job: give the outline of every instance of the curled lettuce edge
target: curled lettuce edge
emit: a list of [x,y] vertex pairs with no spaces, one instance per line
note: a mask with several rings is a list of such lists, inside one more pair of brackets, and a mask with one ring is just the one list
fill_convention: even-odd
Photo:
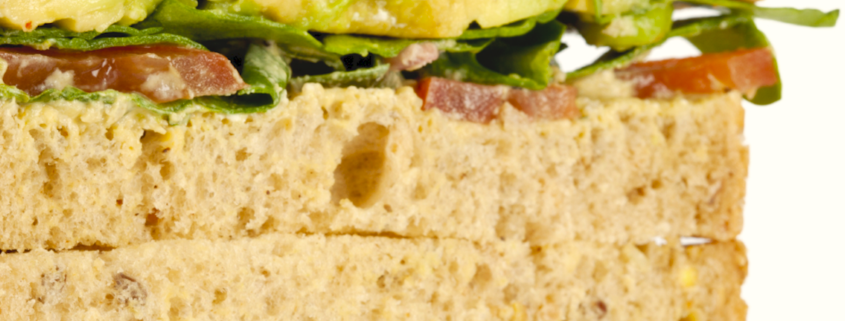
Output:
[[404,49],[413,44],[420,43],[433,43],[439,50],[447,52],[478,52],[484,49],[494,39],[455,40],[457,39],[401,39],[351,35],[329,35],[323,39],[325,50],[340,55],[357,54],[366,57],[371,53],[386,58],[392,58],[398,56]]
[[351,71],[339,71],[327,74],[319,75],[311,75],[292,78],[289,83],[289,87],[290,92],[295,93],[301,92],[303,86],[307,83],[318,83],[326,87],[348,87],[352,86],[365,88],[366,87],[377,87],[382,80],[386,78],[389,72],[389,65],[385,64],[381,64],[370,68],[362,68]]
[[82,33],[69,31],[55,27],[42,27],[30,32],[26,32],[18,30],[0,30],[0,45],[17,45],[31,47],[38,49],[54,48],[81,51],[89,51],[115,47],[166,44],[176,45],[191,48],[205,50],[204,46],[186,37],[162,32],[162,28],[156,28],[138,29],[127,26],[113,25],[101,32],[91,31]]
[[811,27],[834,27],[839,17],[839,9],[828,12],[825,12],[815,9],[778,8],[762,7],[751,3],[733,0],[679,0],[683,2],[696,5],[721,9],[727,9],[727,12],[749,15],[759,18],[773,20],[796,25]]
[[273,41],[286,52],[298,58],[313,61],[324,61],[329,65],[336,68],[342,68],[339,55],[328,52],[323,48],[323,44],[307,31],[285,24],[276,22],[260,16],[247,16],[230,13],[218,10],[203,10],[197,8],[198,4],[197,0],[164,0],[156,8],[144,21],[136,25],[144,28],[155,27],[163,28],[163,32],[183,36],[200,42],[221,40],[244,39],[261,39]]
[[[736,51],[740,49],[761,48],[770,47],[770,43],[764,34],[756,26],[752,16],[740,14],[733,14],[720,16],[676,21],[673,28],[665,38],[657,43],[634,48],[624,52],[609,51],[592,64],[567,74],[567,80],[580,78],[604,70],[622,68],[650,50],[664,43],[667,39],[675,37],[684,37],[703,53],[712,53]],[[758,105],[767,105],[780,100],[782,86],[776,60],[774,60],[775,70],[778,75],[778,82],[774,85],[758,89],[754,97],[745,97],[751,102]]]
[[496,39],[483,50],[477,53],[469,52],[446,52],[437,60],[422,69],[421,74],[425,76],[435,76],[476,83],[496,85],[506,85],[516,87],[521,87],[533,90],[541,90],[547,87],[552,77],[551,62],[560,49],[562,44],[560,40],[567,27],[554,19],[545,23],[539,24],[529,33],[519,37]]

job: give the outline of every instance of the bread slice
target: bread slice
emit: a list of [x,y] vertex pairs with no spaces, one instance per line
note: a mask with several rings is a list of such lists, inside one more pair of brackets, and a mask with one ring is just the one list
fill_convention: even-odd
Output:
[[747,150],[742,141],[743,112],[738,93],[695,99],[656,100],[578,98],[583,117],[575,120],[538,121],[505,104],[498,120],[488,126],[453,119],[436,110],[422,112],[420,99],[407,87],[399,89],[325,89],[317,85],[306,85],[302,94],[263,114],[227,115],[201,112],[163,117],[138,108],[122,97],[112,104],[59,101],[21,106],[7,101],[0,108],[0,250],[23,250],[36,248],[67,249],[81,244],[114,247],[166,239],[227,239],[276,232],[387,234],[408,237],[451,238],[482,242],[513,238],[539,246],[577,239],[619,244],[646,242],[656,236],[672,237],[694,235],[729,241],[742,229],[741,209],[747,166]]
[[548,292],[538,314],[537,320],[719,320],[730,321],[745,320],[747,306],[740,297],[741,286],[747,274],[747,260],[744,245],[736,240],[699,246],[680,247],[676,242],[661,246],[652,243],[641,245],[610,246],[583,242],[572,242],[534,249],[533,257],[537,270],[537,288]]
[[480,246],[466,241],[353,236],[287,235],[272,233],[259,237],[229,241],[183,240],[154,242],[107,251],[85,250],[54,252],[41,250],[0,255],[0,320],[278,320],[562,320],[612,320],[625,319],[676,320],[693,315],[701,320],[739,320],[732,309],[745,307],[736,291],[744,278],[745,264],[743,247],[736,243],[717,244],[683,250],[675,246],[601,246],[592,243],[574,242],[549,247],[534,255],[527,246],[512,241]]

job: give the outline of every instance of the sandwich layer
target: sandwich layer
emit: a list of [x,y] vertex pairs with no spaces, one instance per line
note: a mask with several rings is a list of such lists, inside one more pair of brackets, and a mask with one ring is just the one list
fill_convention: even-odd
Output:
[[738,94],[717,95],[697,100],[578,99],[583,118],[557,121],[533,120],[506,104],[497,121],[484,125],[455,120],[437,110],[421,111],[421,100],[410,90],[328,89],[308,84],[301,95],[266,113],[228,116],[212,113],[170,116],[171,123],[183,116],[182,123],[173,125],[121,98],[112,104],[59,101],[22,106],[7,102],[0,109],[0,249],[71,248],[79,244],[115,247],[163,239],[226,239],[275,231],[321,233],[384,233],[409,237],[425,236],[487,242],[500,239],[525,240],[536,246],[577,239],[619,244],[646,242],[656,236],[670,237],[693,235],[728,241],[739,233],[748,153],[741,140],[743,112]]
[[345,236],[301,236],[273,234],[255,238],[227,241],[184,240],[155,242],[102,252],[96,250],[55,252],[41,250],[0,255],[0,315],[5,320],[234,320],[305,319],[316,320],[546,320],[616,320],[631,319],[664,320],[742,320],[741,315],[731,314],[745,307],[736,291],[744,278],[745,264],[743,246],[733,243],[710,245],[685,250],[672,246],[613,247],[580,242],[545,248],[535,256],[541,264],[561,264],[550,271],[548,265],[533,268],[529,248],[510,242],[481,247],[466,241]]

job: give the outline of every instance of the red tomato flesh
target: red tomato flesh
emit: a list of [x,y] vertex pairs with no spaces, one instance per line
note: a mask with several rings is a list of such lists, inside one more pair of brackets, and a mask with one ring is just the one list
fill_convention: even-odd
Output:
[[776,84],[778,80],[772,52],[767,48],[741,50],[733,52],[705,54],[697,57],[636,63],[626,68],[616,71],[616,75],[621,79],[633,81],[639,98],[665,98],[670,97],[679,92],[686,94],[710,94],[733,89],[751,95],[759,88]]
[[60,89],[66,86],[73,86],[87,92],[93,92],[111,89],[126,93],[139,93],[158,103],[211,95],[230,95],[247,86],[225,55],[194,49],[171,46],[135,46],[111,48],[87,52],[62,51],[53,49],[42,51],[24,47],[14,48],[0,48],[0,59],[7,61],[8,67],[3,77],[4,83],[16,87],[33,96],[51,88]]
[[555,120],[562,119],[573,119],[580,116],[580,111],[577,107],[575,100],[577,97],[577,90],[575,87],[562,85],[552,85],[541,91],[535,91],[524,89],[512,89],[508,98],[509,103],[526,114],[535,118]]
[[494,119],[499,109],[505,102],[507,95],[507,88],[500,86],[488,86],[434,77],[421,79],[416,89],[417,95],[423,99],[423,110],[437,108],[447,114],[456,116],[461,119],[479,123],[488,123]]
[[493,86],[470,83],[435,77],[421,79],[416,89],[417,95],[423,99],[423,110],[437,108],[447,114],[455,116],[460,119],[480,123],[488,123],[496,117],[500,108],[506,101],[529,116],[540,119],[557,119],[578,117],[580,113],[575,103],[577,91],[574,87],[561,85],[552,85],[541,91],[535,91],[524,89],[513,89],[503,86]]

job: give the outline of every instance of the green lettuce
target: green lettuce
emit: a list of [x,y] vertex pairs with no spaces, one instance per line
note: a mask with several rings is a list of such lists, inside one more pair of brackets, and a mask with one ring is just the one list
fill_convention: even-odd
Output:
[[565,30],[565,26],[554,19],[543,24],[539,24],[530,32],[520,37],[504,38],[498,38],[483,50],[477,53],[470,52],[444,53],[438,60],[422,69],[422,75],[443,77],[483,84],[501,84],[537,90],[541,90],[548,86],[552,76],[551,60],[561,47],[560,40]]
[[[715,28],[715,21],[705,19],[701,21],[682,21],[678,22],[680,33],[703,53],[729,52],[741,49],[771,47],[771,45],[766,36],[759,30],[751,19],[742,23],[735,24],[732,28]],[[751,102],[758,105],[768,105],[780,100],[782,95],[782,85],[776,59],[772,62],[775,64],[774,68],[778,78],[777,83],[771,86],[759,88],[753,97],[745,97]],[[707,28],[700,28],[704,24],[709,24],[713,27]]]
[[[666,39],[674,37],[683,37],[687,39],[703,53],[727,52],[744,49],[769,47],[770,43],[765,36],[756,26],[751,16],[739,14],[715,17],[701,18],[679,21],[675,22],[674,26],[665,39],[657,43],[634,48],[624,52],[609,51],[592,64],[567,74],[567,79],[576,79],[603,70],[620,68],[629,64],[635,59],[646,53],[650,50],[664,43]],[[781,97],[781,90],[782,86],[779,75],[777,84],[759,89],[754,97],[749,99],[750,102],[760,105],[767,105],[778,101]],[[775,60],[775,69],[777,73],[777,64]]]
[[455,53],[459,52],[471,52],[476,53],[482,50],[496,38],[505,38],[522,36],[532,31],[538,24],[545,24],[559,16],[561,10],[554,10],[503,26],[485,29],[467,29],[459,38],[449,39],[409,39],[354,35],[327,35],[322,40],[325,50],[329,52],[341,55],[358,54],[365,57],[370,53],[389,58],[397,56],[402,50],[412,44],[426,42],[435,44],[442,51]]
[[681,0],[684,2],[700,5],[711,6],[728,9],[732,12],[737,13],[756,16],[760,18],[774,20],[797,25],[813,27],[831,27],[835,26],[839,16],[839,10],[834,10],[826,13],[819,10],[813,9],[777,8],[760,7],[752,3],[732,0]]
[[358,54],[365,57],[372,53],[387,58],[396,57],[403,50],[412,44],[425,42],[432,43],[437,46],[440,50],[448,52],[479,52],[492,42],[492,39],[483,39],[464,41],[452,39],[401,39],[367,36],[345,35],[328,35],[323,40],[326,51],[340,55]]
[[478,29],[472,28],[464,31],[462,35],[457,38],[461,40],[482,39],[514,37],[521,36],[526,34],[533,30],[537,24],[544,24],[556,18],[562,10],[562,9],[549,11],[542,14],[503,26],[484,29]]
[[567,79],[575,79],[583,77],[605,70],[612,69],[616,69],[627,66],[640,56],[646,54],[652,49],[663,44],[667,39],[680,36],[689,36],[701,34],[706,32],[723,28],[732,28],[739,24],[753,22],[752,18],[742,15],[735,15],[731,16],[723,16],[711,18],[690,20],[683,22],[676,22],[665,38],[655,43],[637,47],[622,52],[610,50],[592,63],[575,71],[567,73]]
[[293,78],[290,82],[289,87],[291,92],[296,93],[301,92],[302,87],[307,83],[318,83],[326,87],[348,87],[353,86],[363,88],[386,87],[393,87],[398,86],[401,81],[401,77],[398,73],[389,71],[389,65],[384,64],[369,68],[363,68],[350,71],[341,71],[320,75],[311,75]]
[[233,39],[261,39],[274,41],[285,51],[300,59],[318,60],[325,61],[333,66],[340,67],[339,56],[324,50],[322,43],[305,30],[277,22],[258,16],[249,16],[230,13],[220,10],[207,10],[197,9],[198,4],[197,0],[165,0],[156,7],[147,19],[135,26],[144,27],[161,27],[164,32],[184,36],[199,42]]
[[204,49],[204,47],[188,38],[172,34],[162,33],[163,28],[154,28],[138,29],[126,26],[113,25],[102,32],[91,31],[87,32],[75,32],[53,27],[42,27],[28,32],[17,30],[0,29],[0,45],[16,45],[32,47],[39,49],[53,48],[84,51],[89,51],[113,47],[117,47],[143,45],[170,44],[199,49]]
[[212,111],[231,114],[262,112],[271,109],[280,103],[291,76],[291,70],[283,58],[275,53],[269,48],[261,45],[251,44],[245,56],[243,68],[240,75],[249,86],[232,96],[209,97],[200,97],[195,99],[197,103]]
[[602,10],[603,12],[603,1],[601,0],[593,0],[595,14],[594,17],[596,22],[600,22],[604,20],[603,17]]

